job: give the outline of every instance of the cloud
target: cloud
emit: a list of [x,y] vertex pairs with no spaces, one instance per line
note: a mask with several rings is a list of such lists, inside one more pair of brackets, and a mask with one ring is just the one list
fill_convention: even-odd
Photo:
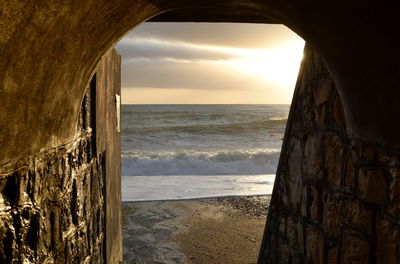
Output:
[[[122,57],[122,86],[125,93],[132,95],[131,102],[137,103],[152,102],[154,93],[158,93],[157,102],[193,103],[204,102],[234,102],[238,103],[249,102],[290,102],[292,88],[288,89],[287,82],[278,82],[282,80],[291,79],[288,75],[290,67],[285,62],[293,57],[285,51],[282,57],[270,56],[269,53],[291,43],[301,42],[300,38],[284,26],[270,25],[212,23],[144,23],[120,41],[116,48]],[[280,74],[281,67],[284,72]]]
[[191,43],[241,48],[276,48],[294,39],[302,39],[284,25],[258,24],[226,23],[162,23],[150,22],[144,23],[126,35],[125,38],[131,39],[138,38],[158,38],[166,40],[191,42]]
[[147,60],[140,63],[130,64],[122,68],[122,74],[124,77],[122,81],[122,86],[126,88],[132,88],[139,87],[143,88],[186,89],[215,90],[232,90],[255,89],[266,89],[266,83],[256,79],[250,80],[249,77],[233,69],[229,64],[221,63],[197,62],[186,63],[182,62],[161,60]]
[[133,60],[131,59],[169,59],[193,61],[194,60],[227,60],[236,58],[238,56],[222,49],[213,48],[202,45],[197,45],[181,42],[174,42],[151,38],[152,39],[140,38],[136,38],[132,39],[124,39],[116,47],[118,51],[126,63]]
[[[231,49],[222,47],[199,44],[195,44],[181,41],[139,37],[133,38],[125,38],[117,45],[117,49],[122,57],[122,86],[133,88],[139,87],[143,88],[180,89],[217,90],[234,90],[243,89],[249,86],[249,77],[232,68],[229,62],[245,57],[239,52],[245,49]],[[257,84],[257,79],[253,81]]]

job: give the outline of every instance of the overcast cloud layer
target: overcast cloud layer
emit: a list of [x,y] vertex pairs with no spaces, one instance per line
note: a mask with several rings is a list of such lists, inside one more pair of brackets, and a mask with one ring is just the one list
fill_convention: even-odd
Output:
[[192,43],[240,48],[276,48],[293,38],[293,32],[285,26],[281,25],[253,24],[229,23],[144,23],[137,28],[126,35],[125,38],[154,38],[167,40],[191,42]]
[[117,48],[123,58],[125,63],[136,62],[131,59],[171,59],[188,61],[201,60],[226,60],[233,59],[238,56],[222,50],[208,48],[205,46],[182,42],[177,42],[167,41],[163,39],[138,37],[133,39],[124,39],[119,43]]
[[[136,89],[142,91],[146,88],[167,89],[177,89],[217,91],[239,90],[258,91],[256,90],[270,91],[271,96],[279,90],[276,85],[265,80],[261,81],[232,67],[230,62],[244,58],[247,50],[263,48],[272,49],[287,44],[288,40],[293,39],[293,33],[283,26],[271,25],[188,23],[145,23],[127,35],[116,47],[122,58],[122,88]],[[282,99],[282,94],[276,96]]]

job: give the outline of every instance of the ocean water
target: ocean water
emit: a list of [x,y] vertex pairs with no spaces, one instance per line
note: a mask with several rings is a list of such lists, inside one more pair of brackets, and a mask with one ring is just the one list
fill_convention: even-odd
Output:
[[262,195],[271,193],[280,152],[289,109],[290,105],[122,105],[121,113],[122,181],[122,200],[127,201],[180,199],[221,196],[240,195]]

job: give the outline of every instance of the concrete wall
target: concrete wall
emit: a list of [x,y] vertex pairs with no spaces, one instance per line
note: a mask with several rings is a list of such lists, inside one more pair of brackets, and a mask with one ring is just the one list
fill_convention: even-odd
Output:
[[332,263],[336,264],[359,263],[400,263],[400,172],[399,153],[392,149],[379,147],[369,142],[362,141],[349,136],[346,129],[343,107],[335,84],[320,58],[311,48],[307,46],[302,67],[297,84],[290,113],[268,218],[264,240],[260,256],[260,263]]
[[105,200],[106,218],[105,222],[106,250],[106,255],[107,263],[117,263],[122,260],[122,218],[121,195],[121,167],[120,132],[116,129],[119,121],[117,115],[119,105],[117,105],[117,95],[121,96],[121,59],[115,50],[111,50],[98,66],[95,77],[96,81],[96,145],[97,153],[105,153],[105,170],[106,174],[105,189]]
[[104,263],[106,259],[114,259],[106,263],[117,263],[121,258],[121,215],[120,211],[119,134],[116,130],[116,114],[115,93],[120,91],[120,56],[113,50],[103,60],[82,101],[75,139],[65,144],[39,152],[33,155],[0,164],[0,263]]

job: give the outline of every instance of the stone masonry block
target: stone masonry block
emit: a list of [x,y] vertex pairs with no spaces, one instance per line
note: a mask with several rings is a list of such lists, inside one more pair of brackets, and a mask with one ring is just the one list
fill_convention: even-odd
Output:
[[338,127],[343,131],[345,131],[346,127],[345,120],[345,115],[343,110],[343,106],[339,95],[338,94],[336,90],[332,99],[331,108],[331,109],[334,121],[336,126],[340,126]]
[[343,201],[343,207],[342,216],[343,220],[349,225],[354,227],[364,232],[369,235],[371,234],[372,226],[372,214],[371,209],[367,207],[357,200],[352,200],[348,199]]
[[321,167],[322,160],[321,159],[321,139],[317,136],[311,136],[307,138],[305,142],[303,166],[302,171],[310,178],[314,178],[319,179],[323,178],[323,175]]
[[308,260],[310,264],[316,264],[323,263],[324,255],[324,238],[322,233],[318,230],[312,227],[307,227],[306,250],[307,256],[307,260]]
[[400,179],[398,178],[394,179],[393,179],[390,186],[390,195],[391,209],[393,212],[395,216],[400,217]]
[[343,144],[337,136],[327,136],[324,140],[324,145],[325,155],[324,166],[326,170],[327,178],[328,183],[335,187],[339,187],[341,183],[342,169],[343,150],[344,150]]
[[353,264],[364,264],[369,263],[369,253],[370,247],[368,241],[359,234],[351,230],[344,230],[342,238],[342,248],[340,254],[340,263]]
[[366,160],[371,161],[374,159],[374,150],[372,148],[368,147],[364,147],[363,149],[362,147],[360,153],[362,158]]
[[294,138],[290,140],[290,150],[288,154],[288,161],[287,161],[289,176],[289,180],[293,182],[297,181],[301,176],[301,160],[302,156],[301,143],[300,139]]
[[375,262],[379,264],[394,263],[392,264],[400,263],[400,228],[395,226],[388,221],[379,217],[376,224],[376,232],[377,240],[376,245],[377,249],[376,252],[377,262]]
[[307,185],[303,184],[302,189],[302,195],[300,207],[300,214],[305,217],[306,215],[307,217],[308,203],[308,190]]
[[288,242],[280,238],[278,238],[279,247],[278,250],[278,258],[279,260],[277,264],[285,264],[289,263],[289,247]]
[[383,170],[362,170],[359,174],[359,180],[358,182],[361,195],[363,197],[369,201],[382,206],[385,202],[386,194],[388,193],[388,189],[384,175]]
[[337,264],[339,261],[339,256],[340,248],[338,244],[336,243],[328,243],[327,250],[327,254],[326,258],[327,260],[326,264]]
[[297,211],[300,211],[300,205],[302,198],[302,193],[304,190],[303,186],[301,182],[301,179],[297,179],[297,181],[293,182],[289,182],[290,198],[290,204],[293,209]]
[[312,185],[310,185],[309,188],[308,206],[308,210],[309,218],[315,222],[318,222],[319,220],[319,200],[320,196],[319,191],[316,186]]
[[314,107],[314,112],[315,120],[316,124],[320,127],[323,127],[327,119],[326,106],[327,105],[319,105]]
[[298,250],[299,246],[298,245],[298,237],[296,225],[295,219],[292,218],[294,217],[290,217],[288,218],[287,227],[287,233],[286,233],[289,243],[290,248],[296,250]]
[[342,204],[341,200],[337,197],[330,193],[323,195],[325,196],[323,202],[323,213],[322,211],[323,219],[323,223],[324,231],[328,233],[328,234],[337,238],[339,238],[341,234],[340,217]]
[[344,173],[343,186],[343,190],[348,193],[354,193],[355,191],[355,177],[356,171],[355,164],[352,153],[351,152],[348,156],[347,154],[347,159],[345,163]]
[[331,78],[323,78],[315,85],[313,89],[313,93],[314,103],[318,105],[325,103],[330,99],[330,96],[331,88],[333,84],[333,82]]

